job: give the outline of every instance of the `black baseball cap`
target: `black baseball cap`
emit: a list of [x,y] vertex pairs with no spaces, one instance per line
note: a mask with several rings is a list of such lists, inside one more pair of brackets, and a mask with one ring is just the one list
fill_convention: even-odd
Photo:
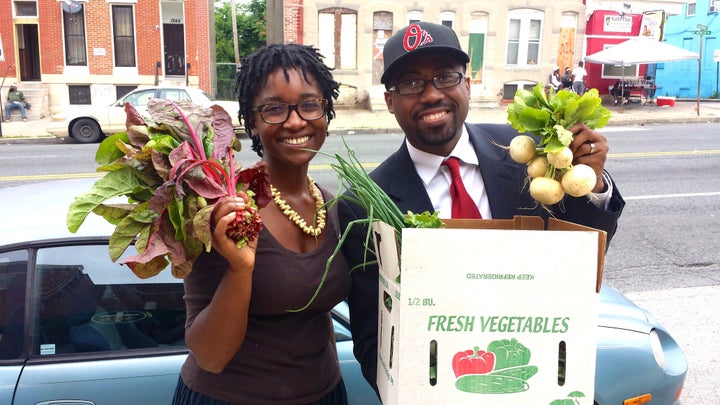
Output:
[[440,52],[450,57],[454,57],[463,64],[469,63],[469,56],[461,47],[456,33],[450,28],[446,26],[427,22],[417,22],[404,27],[387,40],[383,48],[384,66],[384,72],[381,78],[381,83],[388,85],[388,81],[395,71],[412,57],[430,52]]

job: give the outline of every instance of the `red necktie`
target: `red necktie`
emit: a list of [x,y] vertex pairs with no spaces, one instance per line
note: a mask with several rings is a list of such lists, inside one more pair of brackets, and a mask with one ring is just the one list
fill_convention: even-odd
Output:
[[450,188],[450,192],[452,200],[452,207],[451,214],[452,218],[459,218],[478,219],[482,218],[480,213],[476,204],[468,193],[462,181],[459,168],[459,160],[455,157],[448,157],[442,164],[448,167],[451,173],[452,181]]

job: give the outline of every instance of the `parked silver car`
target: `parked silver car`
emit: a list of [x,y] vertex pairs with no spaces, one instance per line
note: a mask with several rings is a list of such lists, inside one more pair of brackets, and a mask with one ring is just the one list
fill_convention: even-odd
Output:
[[[127,268],[111,262],[106,245],[113,228],[100,217],[91,214],[76,234],[69,233],[65,224],[67,210],[74,197],[88,190],[95,180],[86,178],[33,184],[0,189],[0,321],[0,404],[41,404],[62,403],[85,404],[166,404],[170,402],[181,365],[187,354],[184,338],[185,312],[182,283],[165,272],[146,280],[139,279]],[[687,370],[686,358],[672,336],[648,313],[608,286],[603,286],[601,294],[594,403],[598,405],[633,404],[673,404],[679,399]],[[377,397],[363,378],[353,352],[346,304],[340,303],[333,314],[338,353],[350,403],[354,405],[379,405]]]
[[46,126],[46,131],[57,137],[70,137],[81,143],[92,143],[100,141],[104,136],[126,131],[126,114],[124,108],[125,102],[133,105],[141,115],[145,114],[148,100],[152,98],[159,98],[177,101],[186,100],[204,108],[216,104],[224,108],[232,118],[234,127],[239,127],[238,111],[239,106],[237,101],[217,101],[201,90],[193,87],[172,86],[156,87],[137,88],[107,106],[81,105],[71,105],[59,113],[53,114],[50,121]]

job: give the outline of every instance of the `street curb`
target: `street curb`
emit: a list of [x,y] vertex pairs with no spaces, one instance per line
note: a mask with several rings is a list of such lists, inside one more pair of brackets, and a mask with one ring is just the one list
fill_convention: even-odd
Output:
[[[628,115],[623,115],[624,112],[614,111],[613,115],[607,125],[608,127],[619,126],[643,126],[665,124],[715,123],[720,122],[720,116],[695,116],[691,115],[676,117],[641,117],[633,116],[632,111],[628,111]],[[22,136],[0,137],[0,145],[5,144],[79,144],[71,138],[62,138],[42,135],[44,136]],[[401,133],[400,127],[360,128],[344,128],[332,129],[332,122],[329,134],[344,136]],[[470,122],[483,122],[475,120]]]

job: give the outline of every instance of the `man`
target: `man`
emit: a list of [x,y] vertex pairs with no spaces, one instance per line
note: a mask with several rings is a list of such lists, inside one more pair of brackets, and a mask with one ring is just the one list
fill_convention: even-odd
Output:
[[26,116],[25,105],[26,103],[24,95],[22,91],[18,91],[16,86],[12,85],[9,89],[7,97],[7,102],[5,108],[5,122],[10,122],[11,111],[15,109],[19,109],[21,114],[22,120],[27,122]]
[[587,76],[587,72],[584,67],[584,62],[580,61],[577,67],[572,71],[573,79],[573,91],[579,95],[584,94],[585,90],[585,77]]
[[565,89],[572,90],[573,84],[573,76],[570,67],[565,67],[564,72],[561,77],[562,88]]
[[[390,38],[384,46],[385,71],[380,80],[386,86],[385,99],[389,110],[396,118],[405,135],[405,143],[369,175],[392,199],[403,212],[439,211],[440,218],[449,218],[451,214],[450,177],[449,170],[443,163],[449,155],[460,158],[462,178],[483,219],[510,219],[517,215],[535,215],[547,218],[549,213],[533,201],[525,185],[526,165],[513,162],[504,146],[518,133],[510,125],[465,123],[470,102],[470,79],[464,74],[469,57],[461,48],[454,32],[448,27],[419,21],[404,28]],[[558,218],[607,231],[609,239],[614,234],[624,202],[604,167],[608,147],[606,138],[582,124],[578,124],[569,129],[576,135],[570,147],[574,154],[574,163],[583,163],[592,166],[598,177],[593,199],[566,196],[560,205],[549,207]],[[378,266],[369,264],[352,271],[353,284],[348,298],[355,354],[361,364],[365,378],[376,388]],[[343,251],[350,267],[363,266],[365,229],[354,225],[343,246]],[[344,198],[339,204],[342,230],[353,220],[366,218],[365,210]]]

